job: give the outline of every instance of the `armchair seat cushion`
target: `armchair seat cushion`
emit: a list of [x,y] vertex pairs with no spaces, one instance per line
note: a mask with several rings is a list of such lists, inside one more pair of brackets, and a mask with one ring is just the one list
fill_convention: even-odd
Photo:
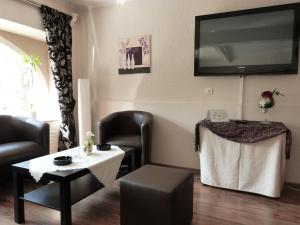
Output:
[[0,164],[2,165],[6,165],[25,160],[43,155],[43,151],[41,146],[35,142],[29,141],[20,141],[18,142],[11,142],[3,144],[0,144]]
[[141,139],[140,135],[131,135],[128,134],[124,135],[119,135],[113,136],[109,138],[108,137],[107,143],[111,145],[123,146],[127,146],[139,149],[141,149],[142,145],[141,144]]

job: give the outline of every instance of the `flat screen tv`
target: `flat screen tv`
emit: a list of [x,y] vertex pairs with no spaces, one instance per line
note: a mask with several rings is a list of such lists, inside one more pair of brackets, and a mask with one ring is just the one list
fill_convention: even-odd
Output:
[[299,8],[300,4],[291,4],[252,9],[200,16],[195,16],[195,46],[194,69],[195,76],[218,75],[236,75],[259,74],[297,74],[298,70],[299,25]]

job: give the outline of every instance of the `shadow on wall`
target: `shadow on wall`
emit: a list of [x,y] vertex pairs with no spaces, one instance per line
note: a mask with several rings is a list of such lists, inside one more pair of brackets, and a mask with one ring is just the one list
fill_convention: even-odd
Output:
[[158,115],[154,115],[153,126],[152,149],[152,161],[156,163],[166,164],[171,165],[178,165],[178,161],[180,161],[180,166],[191,168],[200,161],[198,159],[198,154],[194,152],[194,134],[188,131],[182,127],[172,121]]

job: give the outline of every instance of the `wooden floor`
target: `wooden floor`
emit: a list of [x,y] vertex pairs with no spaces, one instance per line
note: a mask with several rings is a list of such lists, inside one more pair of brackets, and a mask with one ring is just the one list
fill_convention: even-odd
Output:
[[[300,225],[300,191],[291,187],[285,187],[281,199],[273,199],[257,195],[230,191],[201,185],[198,177],[196,177],[194,187],[194,216],[192,225],[237,225],[241,224],[246,225]],[[73,217],[73,225],[119,225],[119,195],[118,184],[112,189],[103,189],[78,203],[72,207]],[[37,225],[60,225],[60,219],[59,212],[26,202],[25,209],[26,224]],[[0,225],[10,225],[15,224],[13,218],[13,203],[11,191],[11,185],[8,184],[0,186]],[[31,183],[27,183],[25,189],[31,189],[37,186]]]

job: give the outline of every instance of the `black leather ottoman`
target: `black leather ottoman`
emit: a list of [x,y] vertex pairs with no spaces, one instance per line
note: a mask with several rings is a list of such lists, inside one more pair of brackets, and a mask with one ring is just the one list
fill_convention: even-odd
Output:
[[191,223],[193,215],[193,188],[194,178],[193,174],[184,170],[176,169],[165,167],[151,165],[147,165],[125,176],[120,179],[120,225],[188,225]]

